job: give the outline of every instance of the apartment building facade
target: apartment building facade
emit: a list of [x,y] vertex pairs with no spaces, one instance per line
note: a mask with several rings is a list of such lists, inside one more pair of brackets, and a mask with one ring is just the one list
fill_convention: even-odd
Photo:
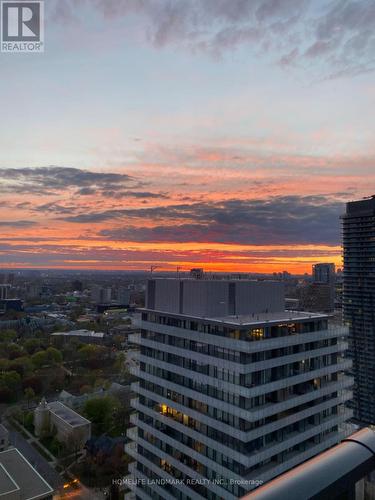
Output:
[[[159,280],[151,280],[148,285],[146,308],[141,311],[140,325],[141,333],[132,335],[132,341],[140,346],[138,357],[139,365],[131,370],[140,380],[131,386],[137,397],[131,402],[137,412],[130,417],[134,427],[127,432],[132,442],[126,445],[126,451],[135,460],[129,467],[130,498],[149,499],[235,499],[307,459],[337,443],[346,435],[345,422],[352,414],[344,405],[351,396],[352,380],[343,373],[352,363],[345,359],[347,328],[329,327],[327,315],[284,311],[283,287],[279,283],[219,281],[204,285],[201,280]],[[207,310],[219,310],[224,316],[208,317],[202,313],[202,293],[205,297]],[[173,297],[169,304],[167,296]]]

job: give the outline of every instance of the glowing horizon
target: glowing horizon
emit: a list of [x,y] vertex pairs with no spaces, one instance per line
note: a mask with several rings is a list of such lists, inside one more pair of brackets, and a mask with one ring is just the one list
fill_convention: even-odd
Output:
[[0,81],[3,117],[0,127],[0,268],[146,270],[157,264],[160,271],[201,267],[208,271],[269,273],[287,271],[296,274],[310,273],[314,262],[333,262],[341,268],[341,240],[340,217],[347,201],[372,195],[375,191],[375,122],[370,110],[375,108],[375,88],[372,56],[375,39],[371,2],[360,0],[352,7],[331,0],[270,2],[266,0],[219,2],[174,0],[172,9],[164,0],[156,3],[89,0],[78,6],[67,0],[46,1],[46,51],[42,54],[0,54],[3,77]]

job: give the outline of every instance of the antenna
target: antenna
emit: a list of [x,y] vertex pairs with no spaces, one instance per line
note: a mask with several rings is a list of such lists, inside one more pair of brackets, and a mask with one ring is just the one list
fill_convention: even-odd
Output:
[[178,280],[180,277],[180,270],[182,270],[182,266],[177,266],[176,269],[176,273]]

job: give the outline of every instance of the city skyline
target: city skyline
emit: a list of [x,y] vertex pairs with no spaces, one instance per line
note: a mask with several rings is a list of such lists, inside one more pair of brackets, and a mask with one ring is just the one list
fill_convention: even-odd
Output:
[[333,262],[341,268],[340,216],[345,212],[345,202],[375,194],[374,120],[369,111],[374,105],[373,61],[375,10],[373,2],[243,1],[210,1],[139,2],[85,1],[79,7],[70,1],[46,1],[46,46],[43,54],[0,54],[3,77],[0,82],[4,120],[0,125],[1,160],[0,165],[0,268],[147,269],[156,263],[162,271],[203,266],[207,271],[308,273],[315,262]]

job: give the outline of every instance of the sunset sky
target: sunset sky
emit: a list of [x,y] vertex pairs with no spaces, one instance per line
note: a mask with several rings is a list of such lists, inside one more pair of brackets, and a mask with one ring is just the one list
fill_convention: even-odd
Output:
[[375,194],[375,2],[337,0],[46,0],[45,52],[41,54],[0,54],[0,213],[0,268],[148,269],[154,263],[165,269],[203,267],[207,270],[239,272],[309,272],[314,262],[333,262],[341,266],[340,219],[346,201]]

